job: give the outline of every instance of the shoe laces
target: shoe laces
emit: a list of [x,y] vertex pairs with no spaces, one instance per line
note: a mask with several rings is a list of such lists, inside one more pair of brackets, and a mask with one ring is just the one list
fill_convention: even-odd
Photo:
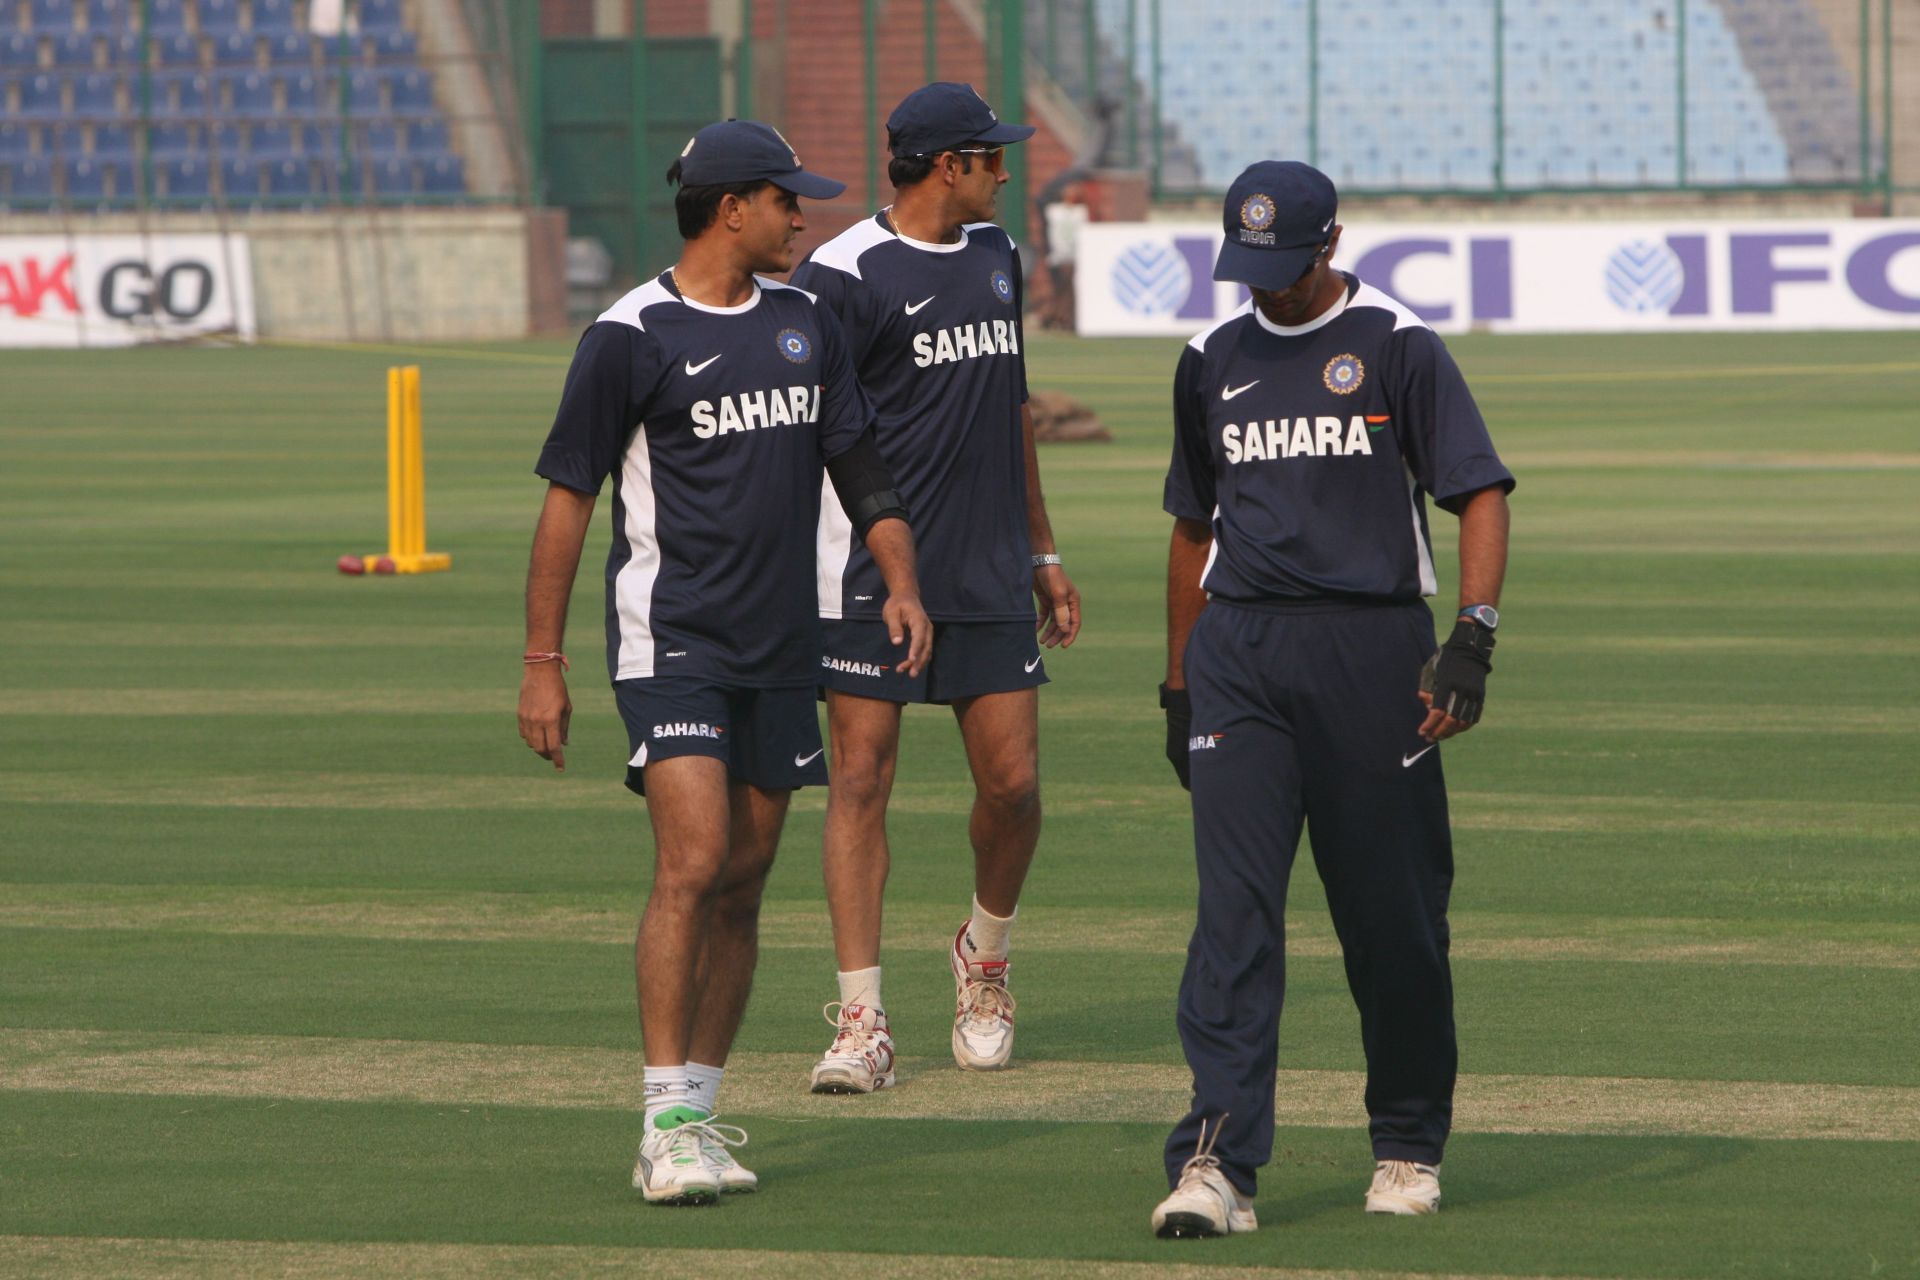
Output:
[[1195,1153],[1182,1166],[1179,1181],[1179,1189],[1186,1190],[1190,1182],[1201,1180],[1209,1173],[1221,1173],[1221,1160],[1212,1152],[1229,1113],[1222,1113],[1214,1123],[1210,1134],[1207,1120],[1202,1118]]
[[968,977],[961,982],[957,1013],[972,1022],[986,1026],[991,1026],[1001,1021],[1003,1015],[1010,1020],[1016,1011],[1016,1000],[1003,980],[989,981]]
[[735,1163],[727,1148],[747,1145],[748,1137],[743,1128],[729,1124],[719,1123],[717,1116],[710,1116],[705,1119],[685,1122],[675,1130],[676,1134],[687,1134],[694,1140],[700,1153],[725,1164]]
[[1412,1186],[1424,1176],[1435,1176],[1432,1167],[1408,1161],[1391,1160],[1379,1162],[1376,1169],[1375,1185],[1384,1190],[1403,1190]]
[[888,1033],[879,1020],[880,1015],[876,1012],[874,1024],[870,1027],[846,1014],[846,1006],[841,1001],[833,1001],[823,1006],[823,1015],[826,1021],[837,1028],[837,1035],[829,1049],[828,1056],[858,1056],[872,1052],[877,1041]]

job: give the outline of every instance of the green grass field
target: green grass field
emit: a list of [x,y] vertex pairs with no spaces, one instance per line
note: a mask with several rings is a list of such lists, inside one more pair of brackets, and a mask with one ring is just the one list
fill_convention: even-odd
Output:
[[[1194,894],[1186,803],[1159,753],[1166,398],[1177,342],[1032,341],[1032,381],[1092,402],[1118,439],[1042,452],[1058,539],[1085,597],[1086,629],[1042,698],[1046,829],[1015,939],[1020,1069],[963,1078],[947,1059],[945,943],[968,898],[965,765],[944,712],[910,714],[894,811],[887,982],[904,1083],[870,1100],[807,1095],[833,969],[817,865],[823,794],[801,793],[769,895],[762,966],[721,1109],[749,1129],[763,1193],[704,1212],[648,1209],[627,1186],[640,1085],[629,948],[651,861],[644,806],[619,787],[625,740],[597,667],[604,510],[575,599],[573,767],[556,777],[515,736],[522,574],[541,486],[529,470],[556,400],[569,346],[0,353],[0,1274],[592,1274],[649,1265],[668,1275],[1201,1275],[1247,1268],[1498,1276],[1920,1276],[1920,721],[1920,363],[1910,334],[1704,338],[1457,339],[1453,344],[1515,473],[1514,552],[1486,723],[1446,750],[1457,828],[1456,965],[1464,1076],[1438,1219],[1368,1220],[1358,1033],[1316,879],[1296,878],[1277,1158],[1263,1178],[1258,1234],[1205,1243],[1152,1240],[1161,1138],[1185,1101],[1171,1008]],[[383,541],[383,369],[404,359],[424,366],[430,547],[454,554],[451,574],[353,581],[332,566]]]

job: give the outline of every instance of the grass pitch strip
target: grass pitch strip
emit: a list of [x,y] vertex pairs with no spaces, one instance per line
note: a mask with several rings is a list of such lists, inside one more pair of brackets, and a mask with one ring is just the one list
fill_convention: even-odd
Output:
[[[1919,1275],[1920,901],[1914,664],[1920,632],[1920,366],[1899,334],[1452,341],[1520,485],[1501,645],[1485,725],[1446,750],[1458,835],[1455,928],[1464,1078],[1438,1219],[1367,1220],[1357,1030],[1314,876],[1295,878],[1277,1158],[1262,1176],[1260,1233],[1202,1245],[1150,1239],[1162,1138],[1182,1099],[1170,1008],[1194,894],[1184,802],[1158,753],[1164,473],[1173,342],[1032,340],[1031,378],[1091,402],[1117,440],[1042,452],[1057,536],[1086,601],[1087,630],[1042,697],[1047,828],[1015,938],[1023,1069],[977,1080],[945,1064],[943,942],[966,907],[965,766],[942,713],[909,714],[895,813],[886,982],[909,1074],[891,1097],[814,1100],[798,1084],[825,1039],[832,966],[816,866],[821,797],[802,793],[770,891],[762,969],[722,1109],[748,1128],[765,1191],[704,1214],[647,1210],[624,1184],[637,1129],[629,941],[651,860],[643,808],[617,785],[625,741],[591,657],[576,665],[572,769],[554,776],[514,736],[520,582],[540,485],[529,473],[567,362],[567,343],[388,350],[279,348],[0,353],[0,636],[16,656],[0,686],[0,1275],[594,1275],[645,1266],[673,1274],[1138,1277],[1242,1274],[1548,1276]],[[428,537],[456,568],[420,579],[344,579],[332,561],[376,546],[384,526],[384,367],[405,360],[424,371]],[[575,595],[574,649],[598,636],[597,549]],[[1446,596],[1452,521],[1435,516]]]

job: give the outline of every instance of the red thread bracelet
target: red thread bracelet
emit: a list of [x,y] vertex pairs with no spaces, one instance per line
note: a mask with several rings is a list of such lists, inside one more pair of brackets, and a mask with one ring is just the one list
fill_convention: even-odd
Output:
[[561,665],[563,672],[570,671],[570,665],[566,656],[559,652],[528,652],[523,655],[523,663],[528,665],[540,663],[556,661]]

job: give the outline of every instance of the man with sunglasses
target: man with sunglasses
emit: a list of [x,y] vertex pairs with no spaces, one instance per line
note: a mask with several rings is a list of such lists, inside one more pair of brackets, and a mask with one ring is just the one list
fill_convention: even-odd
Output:
[[1020,261],[1010,237],[992,222],[1005,173],[1004,148],[1032,136],[1033,127],[1003,122],[969,85],[935,82],[907,95],[887,121],[895,202],[817,249],[792,277],[840,318],[860,381],[876,406],[878,446],[914,518],[924,604],[935,625],[934,653],[924,672],[908,674],[885,639],[868,635],[888,596],[863,541],[831,505],[823,506],[818,545],[819,605],[826,637],[820,679],[828,706],[832,766],[822,865],[834,930],[840,1000],[832,1045],[811,1075],[815,1092],[868,1094],[894,1083],[893,1047],[879,984],[882,900],[890,859],[885,824],[905,703],[952,705],[976,787],[969,828],[974,868],[972,910],[946,947],[957,990],[951,1048],[963,1070],[1005,1067],[1013,1046],[1014,1002],[1007,983],[1010,929],[1039,833],[1037,686],[1047,681],[1040,648],[1071,644],[1079,629],[1079,597],[1059,561],[1040,488],[1024,371]]
[[[1255,1170],[1271,1159],[1287,884],[1302,828],[1307,828],[1360,1015],[1375,1173],[1364,1202],[1369,1213],[1426,1214],[1439,1208],[1438,1168],[1449,1129],[1457,1060],[1446,917],[1454,866],[1439,743],[1477,723],[1485,691],[1506,559],[1510,476],[1459,371],[1432,330],[1404,306],[1332,265],[1341,232],[1333,183],[1304,163],[1259,162],[1231,185],[1215,278],[1247,284],[1252,302],[1187,344],[1174,375],[1174,444],[1163,505],[1175,519],[1168,573],[1167,755],[1193,803],[1199,910],[1179,995],[1177,1023],[1193,1078],[1193,1104],[1165,1145],[1170,1194],[1151,1215],[1160,1236],[1215,1235],[1254,1230]],[[1425,597],[1438,593],[1425,510],[1427,496],[1459,518],[1460,606],[1449,640],[1437,650]]]

